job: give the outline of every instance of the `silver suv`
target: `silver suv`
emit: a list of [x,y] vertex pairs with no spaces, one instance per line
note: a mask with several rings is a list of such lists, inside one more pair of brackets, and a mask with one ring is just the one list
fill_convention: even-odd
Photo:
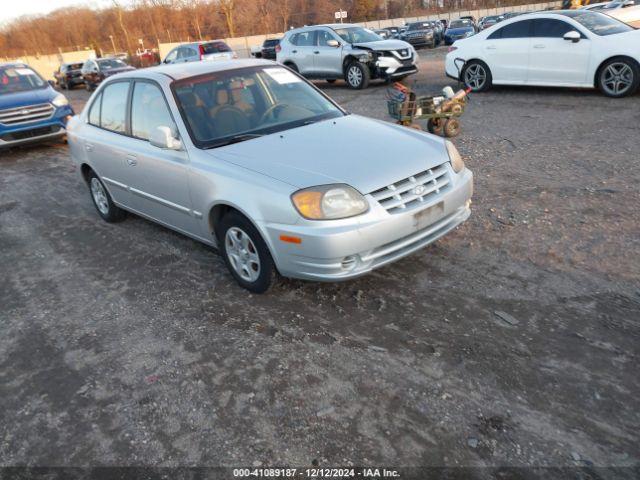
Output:
[[368,86],[370,79],[379,78],[387,80],[398,80],[417,72],[417,55],[414,48],[406,42],[399,40],[385,40],[371,30],[353,24],[335,24],[306,27],[293,30],[286,33],[277,50],[277,61],[310,79],[325,79],[330,82],[343,77],[351,88],[362,89]]
[[214,40],[216,41],[197,42],[179,45],[169,52],[163,61],[164,64],[184,63],[198,61],[204,61],[229,60],[238,58],[236,53],[222,40]]

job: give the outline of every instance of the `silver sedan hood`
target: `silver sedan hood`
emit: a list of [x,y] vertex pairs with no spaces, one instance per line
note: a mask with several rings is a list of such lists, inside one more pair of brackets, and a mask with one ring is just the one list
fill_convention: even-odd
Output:
[[354,48],[362,47],[370,49],[377,51],[388,51],[409,48],[412,46],[405,41],[393,39],[389,39],[387,40],[383,40],[371,42],[353,44]]
[[368,193],[448,161],[448,156],[442,139],[413,129],[355,115],[333,119],[206,151],[214,157],[268,176],[299,188],[335,183],[344,183],[352,186],[364,194]]

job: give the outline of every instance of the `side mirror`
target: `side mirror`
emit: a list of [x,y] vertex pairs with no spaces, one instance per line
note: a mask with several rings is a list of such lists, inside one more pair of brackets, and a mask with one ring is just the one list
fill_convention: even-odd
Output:
[[163,149],[176,150],[180,150],[182,147],[181,141],[179,139],[175,138],[171,128],[166,126],[159,126],[154,129],[150,134],[149,140],[150,144],[156,147]]
[[331,39],[327,41],[327,45],[330,47],[337,48],[341,45],[340,44],[337,40],[333,39]]
[[564,40],[569,41],[576,43],[580,41],[581,37],[580,33],[574,30],[568,32],[563,36]]

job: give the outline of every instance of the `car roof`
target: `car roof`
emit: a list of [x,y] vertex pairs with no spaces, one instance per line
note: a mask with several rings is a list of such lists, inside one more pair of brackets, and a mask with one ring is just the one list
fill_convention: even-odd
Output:
[[0,62],[0,67],[25,67],[29,66],[25,63],[21,62]]
[[115,78],[139,78],[158,79],[164,77],[168,77],[174,80],[179,80],[209,73],[236,69],[255,66],[282,66],[272,61],[257,59],[234,59],[234,60],[210,62],[206,61],[182,63],[156,66],[132,71],[119,74]]
[[306,25],[305,26],[290,30],[286,34],[297,33],[303,31],[307,31],[307,30],[316,28],[323,27],[334,29],[345,28],[357,28],[355,27],[366,28],[361,26],[361,25],[349,23],[334,23],[330,24]]

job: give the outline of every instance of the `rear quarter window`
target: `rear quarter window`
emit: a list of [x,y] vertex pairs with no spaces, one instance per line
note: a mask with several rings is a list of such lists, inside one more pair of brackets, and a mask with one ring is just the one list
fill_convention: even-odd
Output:
[[89,123],[95,126],[99,127],[100,125],[101,104],[102,98],[102,93],[100,93],[98,97],[95,99],[90,108],[88,119]]
[[209,42],[211,43],[202,44],[203,54],[211,54],[218,53],[227,52],[231,51],[230,47],[226,43],[222,42]]

